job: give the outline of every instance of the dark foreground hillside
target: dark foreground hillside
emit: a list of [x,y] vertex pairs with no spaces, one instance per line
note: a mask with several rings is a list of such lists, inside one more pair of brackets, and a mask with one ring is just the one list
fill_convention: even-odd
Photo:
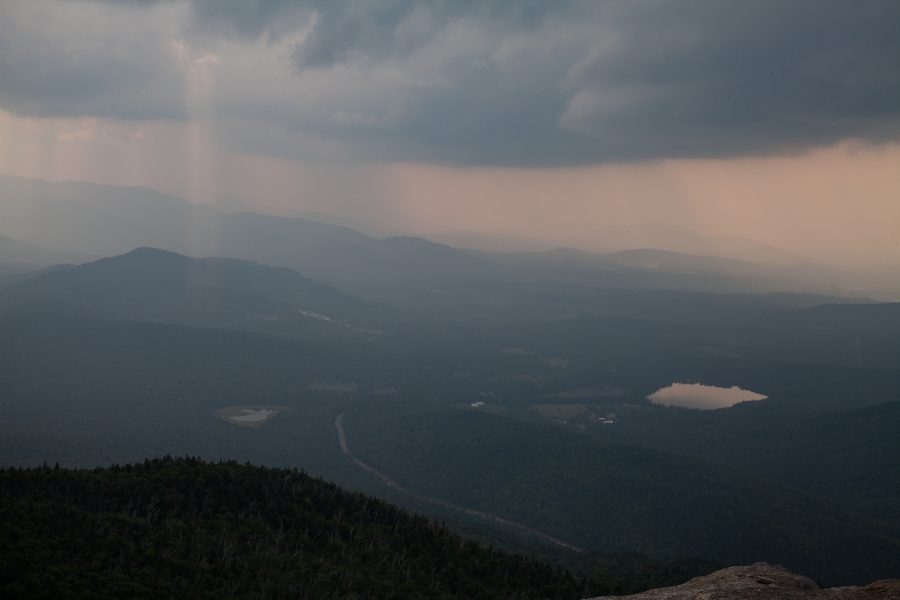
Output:
[[349,492],[296,471],[271,469],[233,463],[213,464],[191,459],[158,459],[141,464],[79,471],[52,468],[0,470],[0,598],[74,597],[219,598],[230,597],[355,597],[578,598],[593,588],[560,569],[466,541],[437,524],[403,512],[382,501]]
[[195,459],[163,458],[139,464],[88,470],[49,468],[0,470],[0,598],[299,598],[582,598],[589,594],[626,592],[680,582],[711,569],[708,565],[689,562],[656,562],[636,557],[608,557],[593,565],[594,579],[587,581],[553,566],[464,539],[433,522],[402,511],[382,501],[351,492],[294,470],[264,468],[235,463],[210,463]]

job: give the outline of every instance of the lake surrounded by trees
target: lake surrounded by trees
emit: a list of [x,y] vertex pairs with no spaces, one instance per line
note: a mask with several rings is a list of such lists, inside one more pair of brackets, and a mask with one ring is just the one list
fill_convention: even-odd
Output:
[[744,389],[737,386],[725,387],[714,386],[697,383],[674,383],[651,394],[647,397],[653,404],[703,410],[712,410],[730,407],[742,402],[765,400],[767,396],[753,391]]

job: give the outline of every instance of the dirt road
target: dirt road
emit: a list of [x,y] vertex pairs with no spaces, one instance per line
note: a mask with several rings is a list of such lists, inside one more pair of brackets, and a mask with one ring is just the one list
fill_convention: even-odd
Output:
[[388,486],[416,499],[459,512],[494,522],[516,530],[523,531],[553,544],[575,552],[584,552],[581,548],[521,523],[507,519],[491,513],[463,507],[441,499],[417,493],[399,484],[388,476],[359,458],[351,450],[343,425],[344,411],[337,416],[334,425],[336,429],[341,450],[347,456],[359,467],[367,471]]

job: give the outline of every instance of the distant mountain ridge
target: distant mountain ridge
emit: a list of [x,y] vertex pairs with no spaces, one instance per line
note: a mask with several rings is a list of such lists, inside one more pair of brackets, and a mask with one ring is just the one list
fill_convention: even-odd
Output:
[[596,231],[592,237],[591,248],[600,251],[611,252],[644,248],[654,248],[687,254],[708,255],[754,262],[781,264],[792,264],[807,260],[793,253],[751,240],[741,238],[705,235],[683,227],[659,223],[648,223],[639,225],[603,227]]
[[43,266],[86,260],[87,257],[73,253],[56,250],[21,241],[4,235],[0,235],[0,264],[31,266]]
[[[596,240],[606,242],[614,253],[600,254],[574,250],[501,254],[463,250],[417,237],[391,237],[380,239],[343,226],[296,218],[247,213],[230,214],[212,207],[189,203],[176,197],[146,189],[73,182],[54,183],[0,175],[0,233],[36,245],[92,256],[118,255],[144,245],[192,256],[219,256],[239,258],[294,269],[315,280],[360,297],[418,308],[424,307],[451,288],[484,286],[498,283],[517,285],[566,285],[695,290],[731,293],[784,291],[865,297],[870,280],[798,262],[796,257],[773,249],[765,251],[747,241],[688,243],[700,234],[674,227],[657,225],[634,229],[617,229],[615,235],[598,233]],[[900,281],[883,285],[878,297],[900,298]],[[753,253],[732,251],[743,243],[753,246]]]
[[0,234],[9,234],[36,244],[43,244],[92,255],[108,256],[121,254],[141,246],[149,246],[192,256],[222,256],[246,259],[269,265],[295,269],[314,279],[353,293],[393,289],[399,286],[419,286],[480,276],[480,261],[464,252],[419,238],[389,238],[381,240],[345,227],[296,218],[278,217],[253,213],[228,214],[211,207],[192,204],[178,198],[145,189],[72,182],[56,183],[3,176],[0,200]]
[[225,258],[191,258],[172,252],[146,247],[118,256],[38,274],[8,289],[0,298],[0,305],[9,308],[49,308],[104,317],[241,329],[271,333],[303,334],[313,331],[339,333],[373,326],[389,313],[386,309],[356,299],[285,268],[269,267],[244,260]]
[[784,264],[768,264],[718,256],[691,254],[653,248],[640,248],[600,254],[561,246],[547,251],[515,254],[479,254],[487,260],[515,269],[520,275],[535,281],[553,282],[560,284],[604,285],[618,288],[695,291],[722,293],[783,293],[864,296],[861,290],[847,288],[851,278],[845,273],[808,263]]
[[[572,238],[579,251],[606,254],[624,251],[649,248],[685,254],[714,256],[752,262],[776,264],[790,264],[806,261],[802,257],[779,248],[742,238],[705,235],[687,228],[659,223],[646,223],[637,225],[600,226],[589,236],[577,235]],[[485,252],[498,252],[513,253],[546,251],[559,244],[549,240],[533,239],[509,235],[467,231],[450,231],[423,235],[428,239],[462,248]]]

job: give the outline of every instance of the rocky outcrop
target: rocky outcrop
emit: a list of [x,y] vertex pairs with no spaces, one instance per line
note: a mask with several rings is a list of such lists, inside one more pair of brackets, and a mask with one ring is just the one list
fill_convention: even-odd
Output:
[[746,599],[763,600],[900,600],[900,579],[882,580],[863,587],[842,587],[822,589],[809,579],[791,572],[782,567],[763,563],[747,566],[739,566],[723,569],[708,575],[695,578],[679,586],[656,589],[633,595],[618,597],[636,600],[741,600]]

